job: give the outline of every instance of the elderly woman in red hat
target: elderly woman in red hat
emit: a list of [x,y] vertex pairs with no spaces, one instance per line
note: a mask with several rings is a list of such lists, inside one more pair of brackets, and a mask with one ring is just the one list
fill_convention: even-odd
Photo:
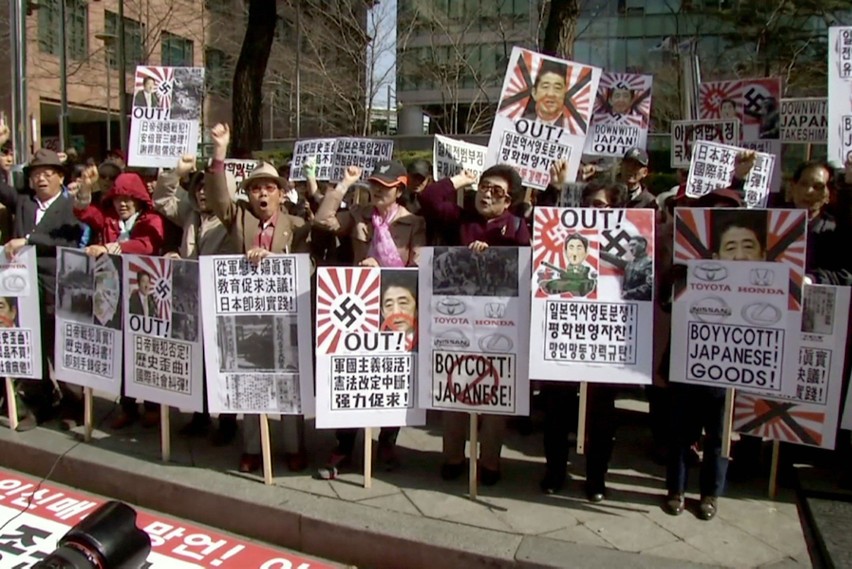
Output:
[[96,257],[104,253],[115,254],[126,253],[144,255],[159,255],[164,241],[164,220],[154,209],[151,197],[141,177],[134,173],[123,173],[118,176],[101,204],[95,205],[91,203],[91,192],[93,180],[89,179],[80,184],[75,203],[75,213],[78,219],[92,228],[94,244],[86,248],[87,254]]
[[[153,202],[141,177],[134,173],[122,173],[116,178],[112,187],[99,204],[93,204],[91,196],[96,179],[86,175],[77,190],[74,207],[76,217],[91,228],[93,235],[93,243],[84,250],[89,256],[97,257],[105,253],[115,255],[123,253],[141,255],[159,255],[164,242],[165,227],[163,218],[154,210]],[[111,425],[113,429],[122,429],[133,423],[139,416],[138,408],[134,398],[121,397],[122,412]],[[159,421],[157,406],[146,402],[142,426],[155,427]]]

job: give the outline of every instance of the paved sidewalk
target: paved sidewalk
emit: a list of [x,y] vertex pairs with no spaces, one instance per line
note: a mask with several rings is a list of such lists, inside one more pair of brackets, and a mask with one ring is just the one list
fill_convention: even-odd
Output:
[[[509,431],[503,458],[503,481],[491,488],[481,488],[478,501],[467,499],[467,479],[445,483],[439,476],[441,438],[439,416],[431,417],[428,427],[403,429],[398,442],[402,468],[387,473],[374,466],[373,488],[363,489],[360,463],[334,481],[314,480],[311,472],[288,474],[280,455],[275,465],[275,488],[265,488],[259,477],[236,473],[240,450],[239,441],[224,449],[213,449],[205,439],[172,438],[172,463],[160,463],[159,431],[137,428],[111,434],[100,429],[92,445],[79,445],[63,461],[106,461],[111,468],[165,484],[188,484],[198,491],[212,492],[294,511],[301,516],[296,536],[253,535],[231,519],[218,527],[363,567],[425,567],[435,561],[407,559],[404,552],[384,553],[381,540],[361,544],[341,543],[336,555],[310,536],[315,518],[325,511],[324,532],[336,526],[341,531],[330,540],[377,534],[388,536],[387,544],[405,543],[412,557],[433,547],[459,552],[460,562],[454,565],[451,556],[442,558],[443,566],[473,567],[473,557],[493,558],[481,566],[578,567],[743,567],[803,568],[812,566],[792,490],[782,488],[775,502],[766,496],[766,475],[746,485],[732,485],[726,498],[721,498],[717,518],[705,523],[688,511],[676,518],[665,514],[660,506],[664,492],[664,469],[650,460],[646,449],[651,436],[645,425],[646,404],[620,399],[620,426],[609,480],[610,497],[600,505],[587,502],[582,491],[583,460],[572,452],[572,481],[560,495],[544,496],[537,486],[543,470],[541,433],[524,437]],[[7,449],[21,449],[9,466],[41,475],[53,457],[73,446],[73,435],[41,429],[20,435],[0,428],[0,458]],[[175,501],[173,512],[144,500],[167,500],[140,488],[129,489],[112,479],[113,492],[71,463],[55,470],[63,482],[110,495],[125,492],[137,497],[141,505],[192,518]],[[321,465],[334,445],[333,431],[317,431],[307,426],[308,450],[315,466]],[[113,408],[110,401],[96,400],[95,421],[108,426]],[[174,410],[171,418],[174,432],[189,418]],[[199,512],[198,522],[212,523]],[[694,469],[691,483],[698,484]]]

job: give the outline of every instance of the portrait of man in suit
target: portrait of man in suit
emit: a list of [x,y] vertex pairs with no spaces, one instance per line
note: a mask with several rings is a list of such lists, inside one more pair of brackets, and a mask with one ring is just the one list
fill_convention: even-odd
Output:
[[133,107],[152,108],[159,108],[160,104],[160,97],[156,90],[155,80],[151,77],[146,77],[143,81],[143,88],[135,93],[133,101]]
[[153,285],[151,275],[143,271],[137,272],[137,290],[131,294],[129,301],[129,313],[151,318],[157,317],[157,307],[155,299],[153,297]]
[[567,66],[563,63],[546,59],[542,62],[535,79],[531,93],[531,100],[524,112],[523,118],[557,126],[563,128],[568,126],[567,119],[564,113],[565,107],[565,99],[568,91],[567,76]]

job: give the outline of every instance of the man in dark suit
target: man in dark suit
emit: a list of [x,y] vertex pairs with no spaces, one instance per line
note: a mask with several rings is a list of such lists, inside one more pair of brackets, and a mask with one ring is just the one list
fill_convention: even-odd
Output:
[[155,83],[154,79],[150,77],[146,77],[143,81],[143,89],[135,93],[133,100],[133,107],[154,108],[159,108],[160,104],[160,99],[159,95],[155,90]]
[[[83,228],[74,215],[72,201],[63,194],[64,166],[56,153],[46,149],[39,149],[23,173],[32,191],[19,194],[10,186],[0,179],[0,202],[14,212],[12,239],[4,245],[6,256],[13,257],[24,247],[30,245],[35,247],[37,258],[37,273],[41,306],[42,362],[45,379],[39,382],[23,382],[19,385],[25,396],[32,403],[33,411],[27,410],[24,419],[19,424],[19,430],[34,428],[37,419],[42,422],[50,418],[55,400],[54,384],[48,377],[48,360],[53,360],[56,277],[56,247],[79,248],[83,235]],[[70,390],[61,386],[63,410],[68,418],[82,416],[82,405]],[[0,146],[9,138],[9,128],[0,123]]]
[[129,313],[155,319],[157,315],[157,306],[152,294],[153,290],[151,275],[146,272],[140,270],[137,274],[137,290],[130,295],[129,304]]

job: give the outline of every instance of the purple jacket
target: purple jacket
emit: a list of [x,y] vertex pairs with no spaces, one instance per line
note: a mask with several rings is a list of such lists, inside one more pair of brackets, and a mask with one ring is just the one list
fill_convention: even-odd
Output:
[[491,246],[530,246],[530,236],[526,223],[520,218],[507,211],[494,219],[487,219],[475,211],[469,211],[458,206],[456,199],[456,190],[449,178],[445,178],[426,187],[418,196],[421,212],[428,222],[439,222],[446,227],[458,226],[461,246],[467,246],[476,241],[482,241]]

